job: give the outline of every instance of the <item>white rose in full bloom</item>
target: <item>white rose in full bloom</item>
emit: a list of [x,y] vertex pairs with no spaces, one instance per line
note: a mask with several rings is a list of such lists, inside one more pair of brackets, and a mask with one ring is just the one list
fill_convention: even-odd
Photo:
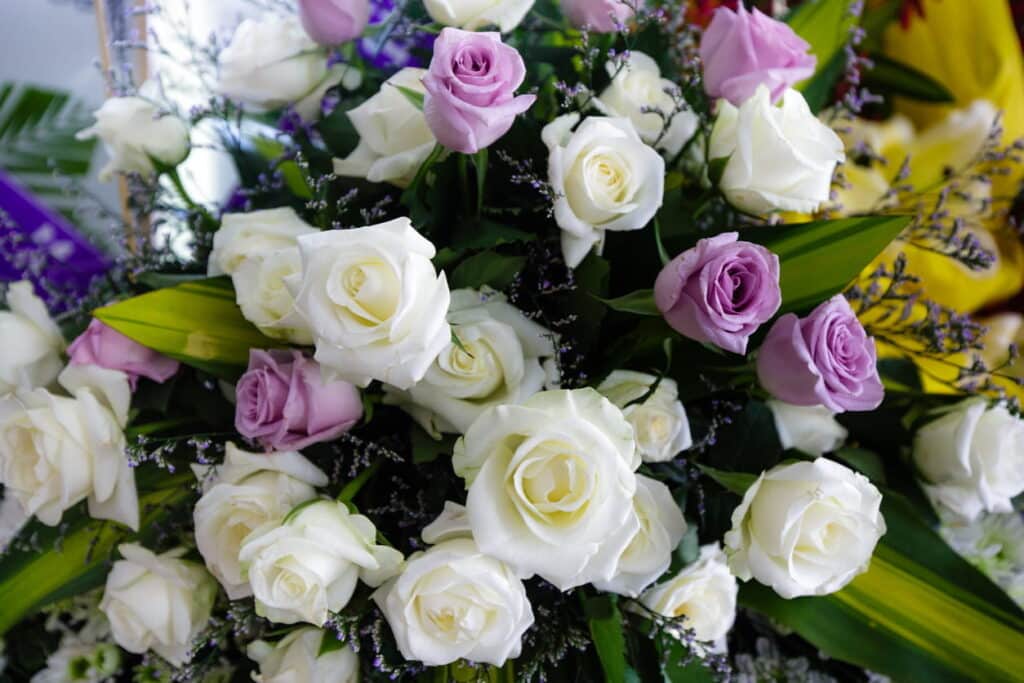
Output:
[[[678,386],[675,380],[665,377],[659,381],[654,375],[626,370],[615,370],[597,387],[598,391],[618,406],[634,429],[638,452],[644,462],[664,462],[672,459],[681,452],[691,447],[693,442],[685,408],[678,399]],[[642,402],[636,402],[649,394],[655,382],[659,382],[653,393]]]
[[193,466],[203,483],[204,493],[195,506],[193,514],[197,547],[210,571],[225,589],[230,599],[235,600],[251,595],[251,588],[245,579],[238,559],[242,542],[252,533],[278,524],[296,505],[316,497],[315,487],[327,485],[327,476],[298,452],[251,453],[240,450],[232,443],[228,443],[224,463],[208,474],[203,467]]
[[115,642],[130,653],[141,654],[152,650],[175,666],[180,666],[188,661],[191,643],[208,622],[217,590],[216,583],[200,564],[181,559],[187,550],[180,548],[158,555],[139,545],[122,543],[118,549],[124,559],[115,562],[108,576],[100,608],[109,620]]
[[238,303],[245,318],[269,336],[303,345],[312,344],[312,337],[301,318],[295,311],[294,298],[283,282],[302,271],[297,239],[301,236],[320,232],[302,220],[292,208],[278,208],[247,213],[230,213],[223,216],[221,228],[215,233],[208,268],[209,276],[228,274],[232,277]]
[[775,399],[770,399],[767,403],[772,412],[777,433],[784,449],[796,449],[811,455],[819,456],[836,450],[846,441],[848,431],[836,421],[834,413],[824,406],[798,406]]
[[620,557],[640,527],[632,502],[637,486],[634,470],[639,466],[631,427],[619,409],[591,388],[540,392],[520,405],[505,405],[486,410],[455,445],[452,464],[469,488],[466,508],[471,528],[482,552],[506,562],[522,577],[538,575],[563,590],[594,581],[612,579]]
[[925,491],[933,501],[967,519],[976,519],[983,511],[1004,513],[1013,511],[1012,499],[1024,491],[1024,422],[1014,416],[1001,404],[988,408],[983,400],[970,399],[957,405],[946,414],[920,428],[915,436],[912,459],[925,483]]
[[431,260],[435,254],[434,246],[414,229],[408,218],[400,218],[384,223],[356,229],[327,231],[298,238],[303,267],[301,275],[287,282],[296,293],[296,306],[313,333],[316,347],[315,357],[325,369],[358,386],[365,387],[375,379],[405,390],[423,378],[435,358],[451,342],[451,331],[446,319],[450,296],[445,274],[437,274]]
[[403,560],[402,554],[393,548],[376,544],[376,529],[368,518],[350,513],[344,504],[330,500],[321,500],[299,506],[287,516],[281,525],[249,536],[243,541],[239,558],[252,588],[258,614],[278,623],[290,624],[304,621],[320,627],[325,623],[330,612],[338,611],[348,603],[359,579],[371,586],[378,586],[397,572]]
[[321,101],[327,90],[340,82],[350,90],[359,86],[359,71],[342,63],[329,69],[327,52],[308,36],[296,15],[286,16],[267,16],[261,19],[247,19],[238,26],[229,44],[219,55],[219,76],[217,91],[225,97],[244,104],[256,111],[271,111],[290,105],[307,121],[318,118]]
[[718,113],[709,142],[709,157],[711,161],[728,158],[718,184],[730,203],[741,210],[760,215],[777,210],[812,212],[829,199],[831,180],[837,163],[844,160],[843,144],[838,135],[814,116],[800,92],[790,89],[785,92],[780,106],[773,105],[768,87],[759,86],[758,90],[738,108],[725,100],[718,101]]
[[596,580],[593,585],[600,590],[635,597],[667,570],[671,563],[672,555],[686,532],[686,524],[682,512],[665,484],[646,476],[637,475],[637,487],[633,502],[634,509],[639,522],[639,527],[619,558],[615,572],[610,580]]
[[502,33],[508,33],[517,27],[527,14],[534,4],[534,0],[423,0],[428,13],[433,20],[446,26],[452,26],[473,31],[489,26],[497,26]]
[[254,683],[359,683],[359,658],[349,646],[332,648],[321,654],[321,646],[325,637],[333,639],[333,635],[316,628],[304,627],[291,632],[275,644],[259,641],[252,642],[247,649],[248,657],[259,664],[259,672],[253,674]]
[[554,357],[553,334],[527,317],[498,292],[463,289],[451,292],[451,302],[447,318],[459,343],[450,342],[429,367],[424,377],[407,391],[389,390],[387,402],[400,404],[432,435],[439,436],[440,432],[464,433],[482,412],[492,406],[519,403],[541,390],[547,380],[541,359]]
[[421,80],[427,70],[407,66],[391,76],[377,93],[346,113],[360,137],[360,142],[347,158],[334,160],[334,172],[341,176],[365,178],[372,182],[389,182],[400,187],[407,187],[436,145],[436,140],[427,123],[422,110],[413,104],[398,87],[406,88],[422,95],[426,92]]
[[763,473],[747,491],[732,516],[732,528],[724,537],[730,568],[737,577],[745,581],[751,578],[771,587],[783,598],[828,594],[840,590],[856,576],[867,570],[874,548],[887,527],[880,511],[882,495],[866,477],[834,461],[820,458],[813,461],[779,465]]
[[716,651],[724,649],[724,640],[735,619],[738,589],[736,578],[731,574],[724,555],[718,543],[701,546],[699,558],[667,581],[652,587],[641,596],[640,602],[653,612],[672,618],[685,617],[684,627],[692,629],[699,641],[714,643]]
[[20,389],[27,390],[48,386],[56,379],[63,366],[61,355],[65,347],[65,342],[60,330],[50,317],[43,301],[35,295],[32,284],[26,280],[10,284],[7,291],[7,303],[10,311],[0,311],[0,339],[4,340],[4,348],[0,356],[0,396]]
[[657,152],[643,142],[628,118],[587,117],[573,133],[580,114],[565,114],[543,128],[542,138],[549,151],[549,182],[558,196],[554,206],[555,221],[562,230],[562,250],[567,266],[576,267],[593,247],[600,251],[603,245],[605,230],[624,231],[641,229],[652,219],[663,202],[665,162]]
[[425,551],[411,556],[401,574],[379,588],[373,596],[391,627],[403,657],[432,666],[443,666],[461,659],[501,666],[508,660],[520,656],[522,636],[535,620],[522,582],[506,564],[481,552],[472,538],[467,535],[447,538]]
[[153,174],[156,169],[154,161],[169,167],[178,166],[190,153],[190,134],[186,123],[175,115],[162,112],[151,102],[139,97],[114,97],[107,100],[94,114],[96,121],[94,125],[79,132],[76,137],[80,139],[100,138],[112,158],[100,171],[99,178],[105,182],[111,179],[116,172],[147,174]]
[[[688,108],[673,114],[676,110],[676,100],[669,92],[679,92],[678,86],[668,79],[662,78],[659,66],[650,56],[638,51],[629,51],[627,61],[621,65],[614,61],[606,62],[606,69],[612,81],[594,102],[596,106],[610,116],[629,118],[644,142],[664,151],[671,159],[679,154],[685,144],[696,132],[699,120],[696,114]],[[673,117],[666,128],[665,121],[669,116]],[[662,115],[652,110],[661,111]]]

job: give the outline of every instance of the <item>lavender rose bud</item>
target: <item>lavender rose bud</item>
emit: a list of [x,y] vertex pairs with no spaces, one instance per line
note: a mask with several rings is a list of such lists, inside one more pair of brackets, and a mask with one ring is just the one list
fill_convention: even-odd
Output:
[[628,3],[624,0],[562,0],[561,6],[570,23],[577,28],[587,28],[593,32],[604,33],[610,33],[619,30],[634,14],[634,7],[643,7],[643,1]]
[[361,36],[368,22],[370,13],[370,0],[298,0],[299,15],[304,29],[308,36],[321,45],[331,47],[347,42]]
[[159,383],[166,381],[177,373],[180,363],[140,344],[98,320],[93,319],[84,333],[74,340],[68,348],[71,365],[92,365],[123,372],[128,376],[129,385],[134,389],[139,377],[145,377]]
[[298,450],[311,444],[331,440],[350,429],[362,416],[362,404],[358,389],[342,380],[323,382],[319,364],[297,351],[271,351],[251,350],[248,369],[236,386],[237,400],[235,426],[240,434],[260,442],[266,449],[277,451]]
[[797,405],[823,405],[834,412],[872,410],[880,405],[885,393],[876,368],[876,350],[874,340],[868,336],[846,299],[840,294],[818,305],[806,318],[800,319],[794,314],[787,314],[778,319],[769,332],[760,349],[757,361],[757,373],[763,387],[779,399]]
[[781,304],[779,259],[774,253],[759,245],[737,240],[738,233],[731,232],[700,240],[697,245],[674,258],[658,275],[654,289],[655,302],[670,326],[684,336],[702,342],[709,342],[734,353],[745,354],[749,336],[773,316]]
[[526,72],[523,60],[515,49],[502,43],[499,32],[471,32],[445,27],[434,44],[434,54],[423,83],[426,90],[423,109],[429,127],[441,145],[469,155],[487,147],[507,133],[517,115],[527,110],[537,100],[534,95],[515,95],[515,91],[523,82]]
[[723,7],[717,9],[701,41],[700,56],[704,64],[704,81],[706,93],[715,98],[722,97],[738,106],[750,97],[762,83],[769,88],[773,102],[777,101],[788,87],[813,75],[817,58],[807,53],[810,46],[786,24],[768,17],[756,9],[748,12],[741,3],[736,11]]

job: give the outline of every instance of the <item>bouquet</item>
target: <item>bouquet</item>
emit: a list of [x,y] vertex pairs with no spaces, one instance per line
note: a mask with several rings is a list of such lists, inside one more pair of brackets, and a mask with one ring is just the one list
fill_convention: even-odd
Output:
[[[1006,302],[1024,286],[1024,250],[1016,233],[1024,119],[1021,56],[1006,2],[807,0],[800,2],[553,0],[252,0],[251,15],[226,34],[187,40],[183,71],[200,99],[187,109],[170,75],[135,84],[114,70],[111,95],[79,138],[101,140],[126,202],[109,268],[83,285],[46,276],[60,250],[29,240],[3,215],[2,253],[19,268],[0,319],[0,419],[2,680],[63,681],[880,681],[1018,680],[1024,668],[1024,440],[1016,346],[1024,321]],[[232,191],[211,201],[189,169],[202,154],[220,158]],[[941,53],[963,49],[972,77],[956,76]],[[164,36],[186,28],[149,7]],[[160,40],[117,45],[174,55]]]

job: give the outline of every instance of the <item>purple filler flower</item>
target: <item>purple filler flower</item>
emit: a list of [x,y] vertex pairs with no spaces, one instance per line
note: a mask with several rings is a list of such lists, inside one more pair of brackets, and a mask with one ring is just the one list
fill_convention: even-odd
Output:
[[734,353],[745,354],[749,336],[773,316],[781,304],[779,258],[762,246],[737,240],[738,233],[731,232],[700,240],[696,246],[677,256],[658,275],[654,289],[655,302],[668,323],[682,335],[701,342],[709,342]]
[[319,364],[298,351],[273,351],[251,350],[248,369],[236,386],[236,429],[247,438],[257,440],[268,450],[297,450],[314,443],[332,440],[355,425],[362,416],[362,405],[359,392],[353,385],[340,380],[329,382],[323,380]]
[[874,410],[881,402],[885,393],[876,368],[876,350],[874,340],[868,336],[846,299],[841,295],[837,295],[815,308],[806,318],[800,319],[794,314],[784,315],[773,325],[760,349],[757,361],[757,372],[762,386],[779,399],[797,405],[823,405],[834,412]]

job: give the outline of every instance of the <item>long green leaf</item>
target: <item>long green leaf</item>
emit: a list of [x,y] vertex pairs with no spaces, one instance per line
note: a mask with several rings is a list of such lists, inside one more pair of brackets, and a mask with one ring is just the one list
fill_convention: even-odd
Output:
[[878,54],[872,54],[871,59],[873,66],[864,74],[863,84],[874,93],[888,97],[898,95],[925,102],[936,103],[951,103],[955,101],[955,97],[945,86],[928,75],[910,66]]
[[[808,0],[793,10],[788,16],[786,20],[792,30],[810,44],[810,52],[817,58],[816,73],[825,70],[833,58],[842,48],[849,38],[851,28],[856,24],[857,17],[850,12],[854,0]],[[814,80],[809,79],[801,85],[805,86]]]
[[97,318],[143,345],[222,378],[235,378],[246,365],[250,348],[273,348],[281,344],[261,333],[243,317],[236,303],[234,290],[228,278],[215,278],[180,284],[175,287],[155,291],[99,309],[93,313]]
[[626,679],[628,664],[626,658],[626,645],[621,614],[612,595],[601,595],[588,599],[584,604],[584,611],[587,617],[590,632],[608,683],[618,683]]

